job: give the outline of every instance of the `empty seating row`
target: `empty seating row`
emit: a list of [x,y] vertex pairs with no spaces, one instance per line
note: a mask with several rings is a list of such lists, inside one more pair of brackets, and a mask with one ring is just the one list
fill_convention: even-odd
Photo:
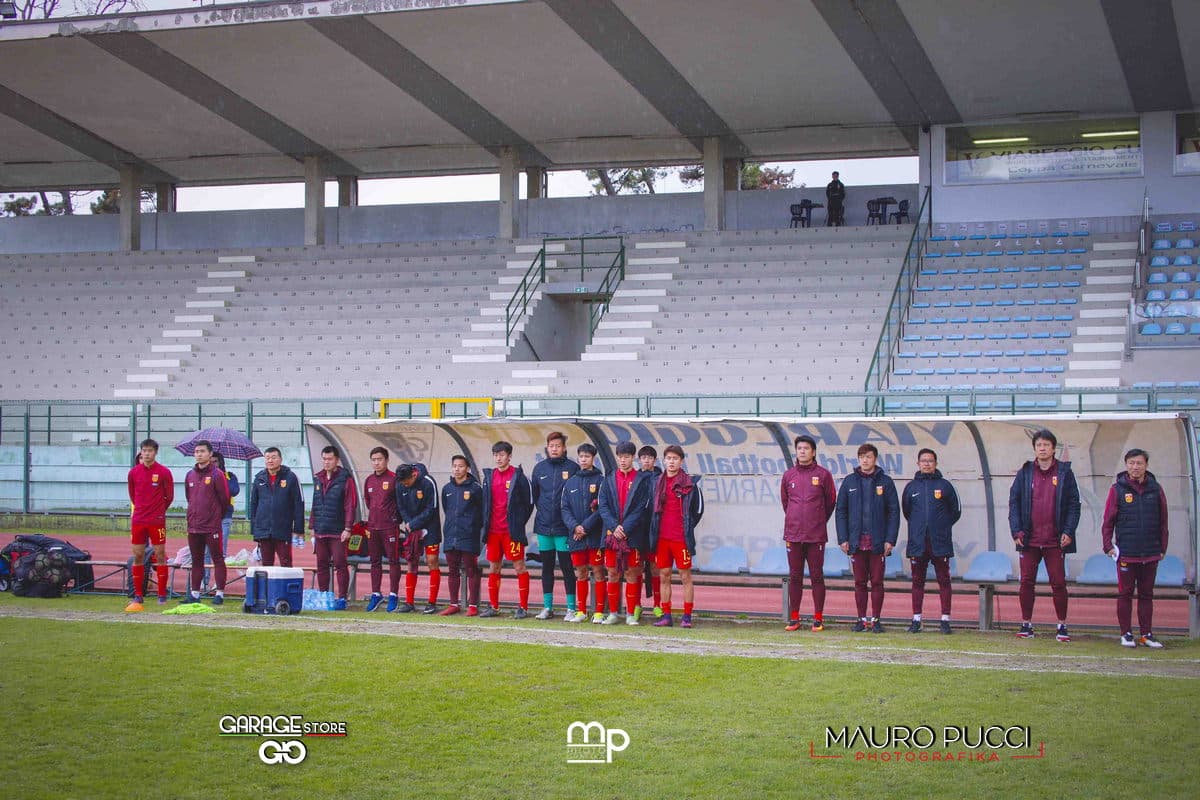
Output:
[[1168,336],[1177,335],[1200,336],[1200,322],[1194,322],[1189,325],[1178,321],[1168,323],[1164,326],[1156,322],[1150,322],[1143,324],[1139,331],[1140,335],[1151,336],[1158,336],[1163,335]]
[[1194,232],[1197,230],[1195,221],[1185,220],[1177,223],[1166,221],[1157,222],[1154,227],[1155,233],[1170,233],[1174,231],[1185,232]]
[[[1026,383],[995,383],[989,382],[985,384],[968,383],[956,384],[899,384],[891,387],[892,391],[911,393],[949,392],[960,393],[978,393],[982,394],[999,393],[1054,391],[1062,391],[1062,382]],[[911,370],[900,369],[893,372],[894,376],[905,377],[911,374]]]
[[933,303],[913,303],[913,309],[940,308],[990,308],[994,307],[1033,306],[1075,305],[1079,303],[1078,298],[1071,297],[1057,298],[1050,297],[1035,299],[1029,298],[992,300],[988,299],[971,301],[970,300],[940,301]]
[[[1167,273],[1161,272],[1153,272],[1148,275],[1147,284],[1187,283],[1200,279],[1200,276],[1194,276],[1190,271],[1179,271],[1168,277]],[[1175,266],[1190,266],[1193,264],[1189,256],[1186,264],[1175,264]],[[1164,264],[1152,264],[1152,266],[1160,266],[1165,267],[1170,265]]]
[[1189,237],[1183,237],[1174,241],[1164,238],[1155,239],[1152,244],[1151,250],[1188,249],[1193,249],[1196,247],[1195,240]]
[[[1070,322],[1074,320],[1074,316],[1070,314],[1044,314],[1032,315],[1024,314],[1011,316],[1005,315],[940,318],[934,318],[930,319],[914,317],[909,320],[909,324],[919,325],[924,324],[964,324],[981,325],[1014,323],[1021,324],[1025,323]],[[929,304],[924,304],[922,308],[927,308]]]
[[935,292],[970,291],[1004,291],[1040,289],[1079,288],[1082,284],[1078,281],[1026,281],[1024,282],[1013,282],[970,284],[942,284],[934,286],[920,286],[915,290],[920,293]]
[[1047,238],[1052,239],[1064,239],[1070,237],[1082,238],[1091,236],[1088,230],[1079,230],[1072,232],[1060,230],[1055,232],[1041,233],[1005,233],[977,234],[930,235],[927,240],[933,242],[956,241],[979,241],[1013,239],[1018,240],[1030,238],[1037,239]]
[[920,273],[922,277],[962,275],[989,274],[1029,272],[1029,273],[1071,271],[1081,271],[1086,268],[1081,264],[1070,264],[1068,265],[1049,265],[1045,266],[1033,265],[1009,265],[1002,267],[975,267],[936,269],[922,269]]
[[1084,254],[1088,252],[1087,248],[1079,247],[1066,248],[1062,247],[1040,248],[1035,247],[1027,249],[1020,248],[996,249],[984,251],[968,251],[952,249],[942,251],[930,250],[924,254],[924,258],[951,258],[964,257],[968,258],[991,257],[1009,257],[1077,254]]
[[1163,289],[1151,289],[1146,292],[1145,299],[1148,302],[1179,301],[1196,300],[1200,300],[1200,288],[1197,288],[1194,293],[1185,288],[1177,288],[1171,290],[1169,295]]

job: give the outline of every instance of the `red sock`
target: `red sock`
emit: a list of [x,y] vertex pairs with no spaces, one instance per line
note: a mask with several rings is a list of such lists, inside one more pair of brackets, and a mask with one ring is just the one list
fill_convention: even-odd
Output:
[[132,577],[133,593],[135,597],[142,596],[143,590],[143,586],[145,579],[145,569],[143,563],[135,563],[132,567]]
[[527,571],[518,575],[519,604],[520,608],[527,610],[530,590],[530,576]]
[[823,621],[823,613],[817,611],[814,615],[814,621],[819,623]]
[[663,616],[671,614],[671,609],[672,607],[670,602],[663,602],[661,606],[665,615]]
[[500,573],[493,573],[488,575],[488,591],[489,603],[492,608],[498,608],[499,604],[499,597],[501,578]]
[[684,602],[684,615],[690,615],[693,613],[694,603],[690,602]]
[[637,606],[639,601],[638,582],[627,583],[625,588],[626,610],[626,614],[632,614]]
[[617,613],[620,606],[620,582],[609,581],[607,585],[608,589],[608,613]]
[[157,593],[160,598],[165,598],[168,592],[169,572],[169,566],[165,564],[155,566],[157,581]]
[[799,611],[795,611],[790,613],[790,619],[793,621],[797,621],[800,619],[800,615]]
[[576,580],[577,610],[587,613],[590,585],[588,580]]
[[406,602],[410,605],[414,604],[416,587],[417,585],[418,577],[416,573],[411,572],[406,574]]
[[655,607],[661,607],[661,580],[658,575],[654,575],[651,580],[651,585],[654,604]]
[[596,613],[607,613],[609,592],[608,591],[608,581],[597,581],[596,588]]
[[434,569],[430,571],[429,580],[429,605],[436,605],[440,588],[441,576],[440,569]]

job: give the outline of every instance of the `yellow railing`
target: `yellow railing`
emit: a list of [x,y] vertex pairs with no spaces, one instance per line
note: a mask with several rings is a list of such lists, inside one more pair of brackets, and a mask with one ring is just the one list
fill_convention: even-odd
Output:
[[430,419],[442,419],[444,415],[444,409],[447,404],[463,404],[465,413],[466,405],[475,404],[486,405],[486,417],[493,417],[495,410],[494,400],[490,397],[469,397],[465,398],[383,398],[379,400],[379,418],[387,418],[389,406],[396,404],[406,404],[410,406],[410,412],[413,405],[430,405]]

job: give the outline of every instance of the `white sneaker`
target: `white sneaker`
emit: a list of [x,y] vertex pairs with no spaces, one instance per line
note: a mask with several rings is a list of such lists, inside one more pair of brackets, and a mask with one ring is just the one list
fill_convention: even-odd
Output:
[[564,618],[564,621],[568,623],[582,623],[587,621],[590,617],[584,612],[576,612]]
[[602,624],[605,618],[605,614],[596,611],[593,615],[591,620],[593,624]]
[[1126,632],[1121,636],[1120,643],[1122,647],[1135,648],[1136,646],[1136,642],[1131,632]]
[[549,619],[553,617],[553,612],[551,608],[544,608],[541,612],[535,616],[535,619],[544,621]]
[[626,615],[625,623],[630,626],[638,626],[639,622],[638,618],[633,614]]
[[620,616],[614,612],[610,612],[603,620],[601,623],[603,625],[615,625],[620,623]]
[[1160,649],[1164,647],[1162,643],[1154,637],[1153,633],[1148,633],[1138,638],[1138,643],[1143,646],[1155,649]]

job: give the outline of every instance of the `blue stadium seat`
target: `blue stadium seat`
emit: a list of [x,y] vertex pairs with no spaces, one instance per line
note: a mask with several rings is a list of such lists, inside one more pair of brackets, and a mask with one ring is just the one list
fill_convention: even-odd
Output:
[[1190,293],[1188,289],[1184,288],[1177,288],[1171,291],[1169,298],[1172,301],[1186,301],[1190,299]]
[[1148,276],[1147,283],[1151,285],[1158,284],[1164,284],[1168,282],[1166,274],[1161,272],[1153,272]]
[[1193,322],[1190,326],[1188,331],[1189,335],[1200,335],[1200,322]]
[[1065,367],[1061,365],[1052,365],[1045,367],[1045,372],[1050,373],[1057,374],[1065,372]]
[[1197,229],[1195,221],[1187,221],[1181,221],[1177,227],[1177,230],[1181,232],[1195,232]]
[[982,274],[996,274],[1000,272],[1000,268],[996,267],[986,267],[982,269]]
[[967,340],[973,341],[977,341],[985,339],[985,334],[978,332],[974,332],[967,335]]
[[1155,582],[1155,586],[1174,587],[1183,586],[1186,579],[1186,572],[1184,564],[1176,555],[1166,555],[1159,564]]
[[1180,322],[1170,322],[1163,331],[1167,335],[1183,335],[1187,332],[1184,324]]
[[1140,330],[1140,335],[1152,336],[1161,335],[1163,332],[1161,325],[1155,322],[1150,322],[1143,325]]
[[778,546],[767,549],[754,567],[749,570],[751,575],[767,575],[780,576],[789,574],[789,570],[786,547]]
[[1175,267],[1186,266],[1193,266],[1195,262],[1192,256],[1188,254],[1183,254],[1175,257],[1172,263]]
[[976,233],[978,234],[973,234],[969,236],[969,240],[975,241],[984,240],[989,238],[986,234],[982,234]]
[[1163,238],[1164,239],[1155,239],[1152,244],[1152,250],[1167,250],[1172,248],[1171,242],[1167,239]]
[[1045,250],[1041,248],[1036,248],[1034,249],[1030,249],[1026,251],[1026,254],[1031,256],[1038,255],[1046,255]]
[[1154,227],[1154,233],[1168,233],[1173,231],[1172,223],[1168,222],[1157,222]]
[[943,242],[947,240],[947,237],[943,235],[932,235],[928,237],[928,241],[935,242]]
[[1028,233],[1013,233],[1009,235],[1009,238],[1014,239],[1024,239],[1028,237]]
[[901,369],[893,369],[893,375],[898,376],[909,376],[913,374],[913,371],[910,369],[905,368]]
[[1153,268],[1157,268],[1168,267],[1170,263],[1169,257],[1162,255],[1156,255],[1151,258],[1149,266]]
[[964,268],[961,272],[961,274],[966,275],[972,275],[979,274],[980,270],[975,267],[970,267],[968,268]]
[[948,251],[943,255],[946,257],[961,257],[962,254],[961,251],[955,250]]
[[983,255],[982,251],[968,251],[964,253],[966,257],[980,257]]
[[748,562],[745,551],[739,546],[731,545],[726,545],[715,548],[706,564],[698,568],[700,572],[734,574],[748,570]]
[[1021,256],[1025,255],[1025,251],[1020,249],[1014,249],[1005,251],[1005,256]]
[[1145,298],[1146,302],[1161,302],[1166,300],[1166,295],[1164,291],[1160,289],[1153,289],[1147,291]]
[[986,256],[991,257],[998,257],[1003,255],[1003,251],[999,250],[990,250],[985,253]]
[[1044,272],[1061,272],[1064,268],[1060,265],[1051,265],[1044,267]]
[[930,251],[924,254],[924,258],[942,258],[942,253],[934,251]]
[[823,571],[824,577],[829,578],[835,578],[842,577],[851,571],[851,565],[849,557],[837,547],[827,547],[826,550]]
[[1084,270],[1084,265],[1080,264],[1070,264],[1065,267],[1066,271],[1080,271]]
[[1008,581],[1013,578],[1011,558],[1006,554],[994,551],[984,551],[975,557],[967,571],[963,576],[964,580],[970,582],[997,583]]
[[[1047,255],[1061,255],[1067,252],[1065,248],[1058,247],[1049,249],[1046,252]],[[1077,252],[1082,253],[1087,251],[1082,248],[1074,249],[1070,252]]]
[[1191,273],[1186,271],[1180,271],[1172,275],[1171,279],[1171,283],[1189,283],[1192,279]]
[[1087,252],[1087,248],[1077,247],[1072,247],[1074,248],[1069,248],[1067,252],[1071,254],[1083,254]]
[[[1044,560],[1039,565],[1036,581],[1038,583],[1048,583],[1048,578]],[[1072,577],[1071,563],[1068,558],[1064,563],[1064,569],[1067,580]]]
[[1195,242],[1192,238],[1182,238],[1176,241],[1175,246],[1176,249],[1193,249],[1196,247]]
[[1082,571],[1076,580],[1077,583],[1091,585],[1117,585],[1116,565],[1113,560],[1108,556],[1101,553],[1089,556],[1085,563]]
[[964,241],[968,238],[963,234],[955,234],[948,237],[950,241]]

